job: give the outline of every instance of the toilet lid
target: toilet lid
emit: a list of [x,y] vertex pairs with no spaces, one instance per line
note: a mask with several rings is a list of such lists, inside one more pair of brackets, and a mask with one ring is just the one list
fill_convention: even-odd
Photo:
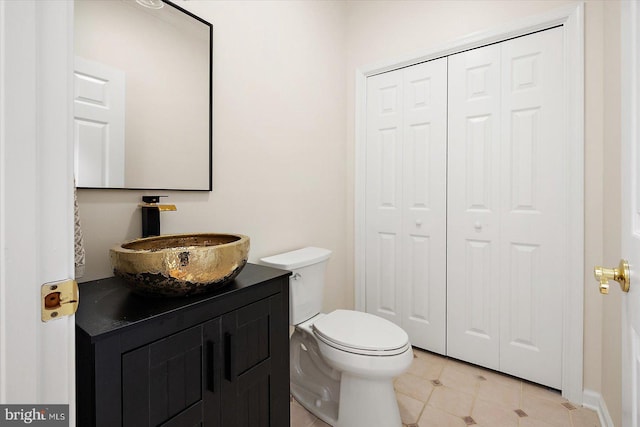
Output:
[[365,351],[385,352],[402,349],[408,345],[408,335],[404,330],[387,320],[369,313],[347,310],[335,310],[314,322],[313,327],[316,334],[328,344],[335,343],[339,347],[343,347],[355,352]]

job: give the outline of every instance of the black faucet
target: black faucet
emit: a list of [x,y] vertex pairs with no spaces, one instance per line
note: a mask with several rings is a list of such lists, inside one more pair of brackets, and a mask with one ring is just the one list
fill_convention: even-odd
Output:
[[142,210],[142,237],[159,236],[160,234],[160,211],[176,211],[177,209],[175,205],[167,204],[159,204],[160,197],[167,197],[165,196],[142,196],[143,203],[139,205]]

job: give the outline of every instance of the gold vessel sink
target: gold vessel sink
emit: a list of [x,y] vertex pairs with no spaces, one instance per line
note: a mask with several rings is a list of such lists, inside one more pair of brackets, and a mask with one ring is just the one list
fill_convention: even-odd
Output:
[[182,234],[158,236],[139,239],[113,247],[109,252],[115,276],[122,278],[132,291],[147,296],[190,296],[210,291],[220,287],[237,276],[246,264],[250,245],[249,237],[238,234]]

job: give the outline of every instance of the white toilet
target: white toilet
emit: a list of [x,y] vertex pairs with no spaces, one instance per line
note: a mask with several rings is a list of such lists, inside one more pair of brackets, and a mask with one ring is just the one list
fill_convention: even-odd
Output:
[[407,333],[391,322],[371,314],[348,310],[336,310],[327,314],[321,313],[326,263],[332,252],[326,249],[308,247],[261,259],[262,264],[291,271],[289,311],[290,323],[296,327],[290,341],[290,390],[295,399],[309,411],[328,424],[339,427],[398,427],[402,425],[392,381],[409,367],[414,357]]

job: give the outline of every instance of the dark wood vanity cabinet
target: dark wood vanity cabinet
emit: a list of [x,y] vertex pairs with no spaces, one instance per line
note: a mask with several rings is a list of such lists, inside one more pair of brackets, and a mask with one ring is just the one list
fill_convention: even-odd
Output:
[[76,318],[77,406],[78,426],[139,427],[146,426],[289,427],[288,272],[271,268],[248,264],[235,280],[214,293],[199,297],[154,299],[144,298],[130,293],[117,278],[112,278],[80,284],[80,306]]

